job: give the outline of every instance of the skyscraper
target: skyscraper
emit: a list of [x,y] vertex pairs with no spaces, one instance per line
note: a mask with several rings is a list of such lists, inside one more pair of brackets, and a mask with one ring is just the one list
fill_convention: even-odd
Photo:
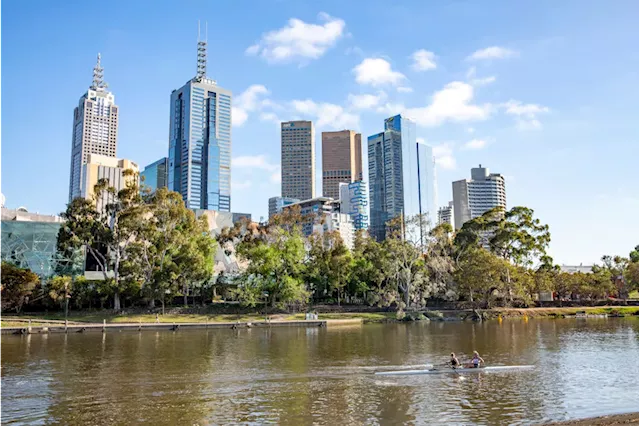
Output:
[[268,201],[268,217],[270,218],[277,214],[281,213],[284,207],[289,205],[300,201],[299,199],[282,197],[271,197]]
[[386,231],[386,222],[402,214],[407,218],[422,213],[434,226],[436,219],[435,167],[431,147],[416,141],[414,122],[400,115],[385,119],[385,131],[368,137],[369,187],[371,225],[371,235],[378,240],[384,240]]
[[167,168],[168,158],[164,157],[146,166],[140,175],[145,179],[141,181],[141,189],[148,188],[151,193],[155,192],[158,188],[167,187]]
[[314,127],[312,121],[292,121],[281,123],[281,165],[282,169],[281,184],[282,191],[281,196],[287,198],[294,198],[302,200],[307,200],[315,197],[315,147],[314,142],[315,138]]
[[98,53],[96,65],[93,70],[93,81],[86,93],[80,98],[78,106],[74,110],[71,158],[70,166],[69,201],[80,196],[83,190],[82,173],[82,166],[87,162],[89,154],[97,154],[110,157],[116,157],[118,121],[118,108],[115,104],[115,99],[113,94],[107,90],[107,85],[103,79],[103,69],[101,65],[101,57]]
[[[89,154],[87,161],[82,168],[82,186],[81,197],[91,200],[96,196],[94,188],[100,180],[105,179],[109,182],[109,186],[119,191],[127,187],[127,184],[133,183],[137,183],[139,178],[138,173],[139,169],[137,164],[129,160],[112,157],[96,154]],[[114,195],[108,193],[98,194],[96,202],[97,211],[103,211],[108,204],[113,202]],[[131,170],[135,175],[125,176],[125,170]]]
[[452,182],[453,196],[453,207],[455,228],[460,229],[464,223],[481,215],[492,208],[500,206],[506,209],[506,193],[504,177],[496,173],[490,174],[488,168],[480,167],[471,169],[471,180],[465,179]]
[[440,207],[438,210],[438,225],[447,223],[451,225],[452,229],[454,226],[454,221],[453,212],[454,208],[453,205],[453,201],[450,201],[447,206]]
[[339,183],[349,183],[362,180],[362,167],[361,134],[350,130],[342,130],[344,131],[326,132],[322,132],[322,174],[323,196],[336,199],[340,196],[339,187]]
[[206,76],[206,54],[207,42],[199,39],[197,53],[197,71],[196,76],[179,89],[172,91],[170,102],[170,122],[169,145],[168,188],[180,193],[188,208],[213,210],[229,212],[231,205],[231,107],[232,93],[218,86],[216,81]]

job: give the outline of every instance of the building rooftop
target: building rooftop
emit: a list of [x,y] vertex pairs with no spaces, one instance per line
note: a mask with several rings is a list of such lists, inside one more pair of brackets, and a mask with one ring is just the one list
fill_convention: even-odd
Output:
[[37,222],[60,223],[64,222],[64,219],[59,216],[53,215],[48,215],[36,213],[32,213],[28,212],[25,208],[22,207],[17,209],[11,209],[1,208],[1,220],[4,221],[32,222]]

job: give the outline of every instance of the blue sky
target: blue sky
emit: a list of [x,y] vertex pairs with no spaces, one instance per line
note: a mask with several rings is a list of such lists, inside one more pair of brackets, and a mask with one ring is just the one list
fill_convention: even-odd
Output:
[[312,119],[316,124],[316,152],[320,169],[320,135],[323,130],[354,128],[367,136],[381,131],[384,118],[401,111],[417,119],[418,136],[434,147],[438,165],[438,205],[445,205],[451,198],[451,181],[469,177],[471,168],[480,163],[506,176],[508,206],[523,205],[533,208],[537,216],[551,227],[551,253],[559,264],[594,263],[603,253],[625,254],[638,243],[638,2],[633,0],[599,1],[432,1],[398,2],[298,1],[163,1],[59,2],[16,0],[2,3],[2,191],[9,207],[27,206],[32,211],[55,214],[66,208],[73,109],[89,85],[97,52],[102,54],[105,77],[121,110],[117,157],[129,158],[143,166],[167,154],[170,93],[195,75],[197,20],[208,21],[209,62],[208,75],[234,93],[232,210],[266,217],[268,197],[279,195],[279,120]]

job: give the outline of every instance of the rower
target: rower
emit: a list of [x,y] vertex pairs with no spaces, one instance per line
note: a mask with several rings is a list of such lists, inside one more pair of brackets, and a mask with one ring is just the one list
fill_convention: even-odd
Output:
[[472,365],[469,367],[474,368],[478,368],[480,367],[480,363],[484,364],[485,362],[480,356],[478,352],[477,351],[473,351],[473,357],[470,363]]
[[460,363],[455,354],[456,353],[451,353],[451,357],[450,364],[451,368],[455,369],[456,368],[460,367]]

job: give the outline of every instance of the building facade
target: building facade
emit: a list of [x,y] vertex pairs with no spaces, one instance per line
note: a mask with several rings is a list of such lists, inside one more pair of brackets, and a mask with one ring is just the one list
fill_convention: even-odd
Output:
[[80,196],[83,190],[82,167],[87,161],[90,154],[97,154],[110,157],[116,157],[118,122],[118,110],[113,93],[107,90],[107,85],[103,80],[103,69],[100,62],[101,58],[98,53],[97,63],[93,71],[93,81],[89,89],[80,99],[78,105],[74,110],[72,141],[70,165],[69,202],[73,199]]
[[360,180],[352,183],[339,183],[340,201],[340,212],[344,214],[349,214],[352,219],[354,230],[367,230],[369,227],[369,200],[366,183]]
[[181,194],[187,207],[193,209],[202,209],[231,212],[231,153],[232,93],[218,86],[216,81],[206,76],[206,42],[198,41],[198,64],[196,76],[180,88],[172,92],[170,100],[170,118],[168,172],[168,188]]
[[285,198],[294,198],[302,200],[307,200],[315,197],[315,135],[313,123],[310,121],[290,121],[281,123],[281,196]]
[[339,190],[340,183],[349,183],[362,180],[362,161],[361,134],[351,130],[344,130],[332,132],[322,132],[322,174],[323,196],[338,199],[340,195]]
[[155,192],[158,188],[167,187],[168,173],[167,175],[168,165],[168,157],[164,157],[146,166],[140,174],[141,178],[141,189],[148,189],[151,193]]
[[345,244],[349,249],[353,249],[354,237],[354,231],[353,222],[350,215],[341,213],[340,208],[340,202],[328,197],[316,197],[316,198],[305,200],[285,206],[283,209],[300,206],[300,213],[304,219],[302,226],[302,231],[305,236],[309,236],[315,232],[321,234],[325,232],[330,232],[337,231],[341,236]]
[[[118,191],[125,188],[128,183],[139,179],[139,169],[136,163],[129,160],[94,154],[89,154],[87,163],[83,165],[82,172],[82,188],[81,197],[91,200],[95,198],[94,186],[102,179],[107,179],[110,187],[114,188]],[[99,211],[103,211],[106,206],[113,201],[113,195],[104,193],[99,195],[96,201],[96,206]],[[135,174],[128,176],[124,175],[125,170],[130,170]]]
[[415,122],[398,115],[385,119],[385,131],[368,137],[368,156],[371,235],[379,241],[385,238],[387,222],[400,215],[409,217],[421,214],[429,223],[424,225],[434,224],[436,217],[436,199],[435,166],[431,147],[416,141]]
[[447,206],[440,207],[438,211],[438,225],[446,223],[450,224],[453,229],[454,227],[454,216],[453,212],[454,208],[453,205],[453,201],[450,201]]
[[471,179],[466,179],[452,182],[453,196],[453,205],[455,229],[460,229],[464,223],[472,219],[480,216],[490,209],[497,207],[501,207],[507,210],[505,181],[503,176],[496,173],[490,174],[488,169],[479,164],[479,168],[471,168]]
[[300,201],[299,199],[284,197],[271,197],[268,201],[268,217],[270,218],[275,215],[280,213],[284,207]]
[[62,218],[58,216],[37,214],[28,212],[25,208],[13,209],[1,208],[1,256],[2,260],[13,264],[21,268],[28,268],[43,279],[53,276],[58,273],[68,273],[80,271],[82,267],[82,256],[78,256],[73,259],[62,259],[57,251],[57,235],[63,222]]

